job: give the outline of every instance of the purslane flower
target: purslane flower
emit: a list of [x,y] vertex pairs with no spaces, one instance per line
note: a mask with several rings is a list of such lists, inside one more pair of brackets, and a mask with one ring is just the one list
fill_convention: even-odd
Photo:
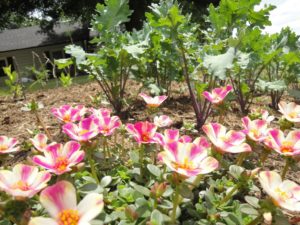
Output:
[[160,144],[162,146],[166,144],[179,141],[180,142],[186,143],[188,142],[192,142],[192,138],[189,136],[188,135],[180,136],[179,130],[177,129],[167,129],[164,131],[164,135],[160,136],[163,138],[158,140]]
[[73,123],[67,123],[64,125],[63,126],[63,132],[67,134],[71,139],[78,141],[87,141],[93,138],[99,134],[98,127],[98,126],[96,123],[95,118],[89,118],[86,118],[80,121],[78,125]]
[[38,134],[36,135],[35,136],[35,137],[30,139],[31,142],[36,149],[42,152],[43,152],[48,145],[47,143],[48,141],[48,137],[44,134]]
[[225,98],[232,89],[232,86],[228,85],[225,87],[221,87],[213,89],[211,92],[205,91],[203,92],[203,96],[209,101],[214,104],[218,104],[222,103]]
[[83,116],[86,112],[86,108],[82,105],[79,105],[75,107],[73,107],[69,105],[64,105],[58,108],[52,108],[51,111],[53,115],[61,121],[67,123],[72,122],[76,122],[81,120]]
[[79,143],[74,141],[70,141],[65,144],[66,145],[58,144],[53,144],[48,146],[43,153],[45,154],[43,155],[37,155],[32,158],[33,162],[38,165],[48,170],[48,171],[56,174],[59,175],[72,170],[71,167],[77,164],[83,160],[85,155],[84,151],[80,151],[80,147],[81,147]]
[[284,132],[278,129],[269,129],[268,132],[266,139],[264,140],[264,144],[269,148],[274,150],[280,154],[282,155],[289,156],[295,156],[300,154],[300,130],[296,130],[292,131],[289,132],[285,138]]
[[110,117],[111,115],[111,110],[107,108],[101,108],[97,109],[93,108],[90,108],[90,112],[92,113],[91,117],[99,118],[100,117]]
[[104,206],[103,197],[101,194],[91,193],[85,196],[77,206],[76,192],[75,188],[70,182],[64,181],[60,181],[53,185],[48,187],[40,193],[40,201],[42,205],[48,212],[51,218],[39,217],[34,217],[30,219],[29,225],[91,225],[90,221],[94,219],[102,210]]
[[215,147],[217,151],[223,153],[225,152],[232,153],[251,152],[251,147],[246,143],[244,143],[246,138],[245,134],[243,132],[239,131],[235,131],[231,130],[227,132],[227,128],[222,125],[218,123],[211,123],[207,124],[202,127],[203,130],[206,134]]
[[281,176],[277,173],[273,171],[263,171],[259,173],[259,177],[258,177],[261,185],[264,190],[271,198],[274,204],[288,210],[296,212],[300,212],[300,185],[299,185],[292,181],[288,180],[286,180],[282,181]]
[[300,122],[300,106],[293,102],[288,103],[281,101],[278,105],[279,109],[279,113],[280,111],[282,113],[284,118],[289,121],[294,123],[296,122]]
[[257,142],[261,142],[266,138],[268,126],[268,122],[264,120],[260,119],[252,120],[248,117],[243,117],[242,119],[243,125],[245,129],[243,131],[250,139]]
[[160,116],[155,116],[154,119],[154,124],[158,127],[167,127],[171,125],[173,121],[172,121],[170,117],[166,115],[162,115]]
[[200,174],[205,174],[209,173],[218,168],[219,164],[215,158],[208,156],[207,150],[205,147],[198,145],[194,143],[190,143],[172,142],[173,143],[165,144],[164,151],[159,153],[158,158],[166,164],[171,170],[176,172],[186,177],[196,176]]
[[13,167],[12,171],[8,170],[0,170],[0,189],[13,196],[17,198],[30,198],[47,186],[47,182],[49,181],[51,177],[50,173],[43,171],[38,171],[38,167],[21,164],[18,164]]
[[16,146],[18,143],[17,139],[15,138],[10,138],[6,136],[0,136],[0,154],[4,154],[16,152],[20,150],[20,147]]
[[115,130],[121,126],[121,122],[119,117],[117,116],[111,116],[113,117],[107,116],[100,116],[96,118],[95,119],[95,123],[97,124],[98,128],[98,132],[103,135],[105,136],[109,136],[112,135]]
[[132,135],[136,141],[140,144],[143,143],[143,144],[150,143],[157,143],[159,142],[158,139],[162,139],[162,135],[156,132],[157,128],[154,124],[146,121],[147,122],[138,122],[134,124],[130,124],[130,123],[126,125],[126,129],[130,135]]
[[152,108],[156,108],[160,106],[167,98],[168,97],[164,95],[162,96],[157,96],[153,97],[149,96],[148,95],[144,93],[140,93],[139,96],[143,98],[147,105],[147,107]]

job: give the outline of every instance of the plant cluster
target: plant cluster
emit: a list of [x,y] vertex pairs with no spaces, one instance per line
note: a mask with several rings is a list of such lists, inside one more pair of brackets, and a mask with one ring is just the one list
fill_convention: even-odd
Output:
[[[153,98],[142,92],[140,96],[146,103],[146,120],[122,125],[118,116],[113,116],[109,108],[87,108],[82,105],[73,106],[67,105],[51,109],[51,113],[60,121],[63,138],[54,137],[46,128],[45,124],[41,124],[46,134],[38,130],[33,137],[21,144],[17,139],[4,136],[0,136],[1,161],[5,162],[11,155],[29,149],[28,159],[24,162],[0,169],[1,215],[4,224],[33,225],[62,224],[66,225],[87,224],[211,224],[231,224],[252,225],[264,223],[285,225],[300,220],[296,213],[300,211],[300,185],[285,178],[291,168],[295,167],[299,159],[300,151],[300,131],[292,127],[300,121],[299,112],[300,106],[293,103],[280,102],[279,106],[282,116],[279,129],[270,126],[275,117],[264,110],[257,110],[242,118],[243,130],[229,130],[221,124],[216,122],[207,123],[202,128],[207,137],[202,136],[195,138],[181,134],[179,130],[167,128],[172,124],[172,119],[166,115],[160,115],[158,108],[166,100],[168,96],[157,96]],[[285,165],[280,174],[276,171],[267,170],[266,160],[274,152],[285,160]],[[218,88],[211,93],[205,92],[204,97],[217,104],[229,88]],[[28,108],[32,112],[37,113],[39,108],[37,103],[32,102]],[[42,122],[41,118],[37,117],[38,123]],[[290,217],[285,216],[288,210]]]

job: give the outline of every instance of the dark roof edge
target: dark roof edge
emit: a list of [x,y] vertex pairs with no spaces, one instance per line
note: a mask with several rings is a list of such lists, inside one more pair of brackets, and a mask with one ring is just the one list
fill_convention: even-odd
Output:
[[[38,48],[52,46],[63,44],[72,44],[74,43],[66,42],[60,42],[56,43],[43,45],[39,45],[25,48],[20,48],[12,50],[4,51],[0,51],[0,53],[6,53],[22,50],[26,50],[34,48]],[[85,40],[77,40],[79,41],[74,41],[77,42],[81,42]]]

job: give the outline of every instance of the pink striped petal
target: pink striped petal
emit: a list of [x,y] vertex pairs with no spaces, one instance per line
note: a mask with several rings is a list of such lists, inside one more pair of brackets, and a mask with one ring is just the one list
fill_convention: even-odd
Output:
[[42,191],[40,197],[40,201],[43,206],[53,218],[57,218],[58,214],[63,210],[68,209],[76,209],[76,191],[73,185],[70,183],[66,181],[60,181],[53,185],[48,187]]

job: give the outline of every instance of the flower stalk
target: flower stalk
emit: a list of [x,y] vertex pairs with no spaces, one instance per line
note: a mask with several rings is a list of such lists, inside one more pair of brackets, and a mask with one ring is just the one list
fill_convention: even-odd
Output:
[[179,184],[176,183],[174,195],[173,200],[173,207],[171,217],[171,224],[175,224],[176,220],[176,216],[177,208],[179,204]]

